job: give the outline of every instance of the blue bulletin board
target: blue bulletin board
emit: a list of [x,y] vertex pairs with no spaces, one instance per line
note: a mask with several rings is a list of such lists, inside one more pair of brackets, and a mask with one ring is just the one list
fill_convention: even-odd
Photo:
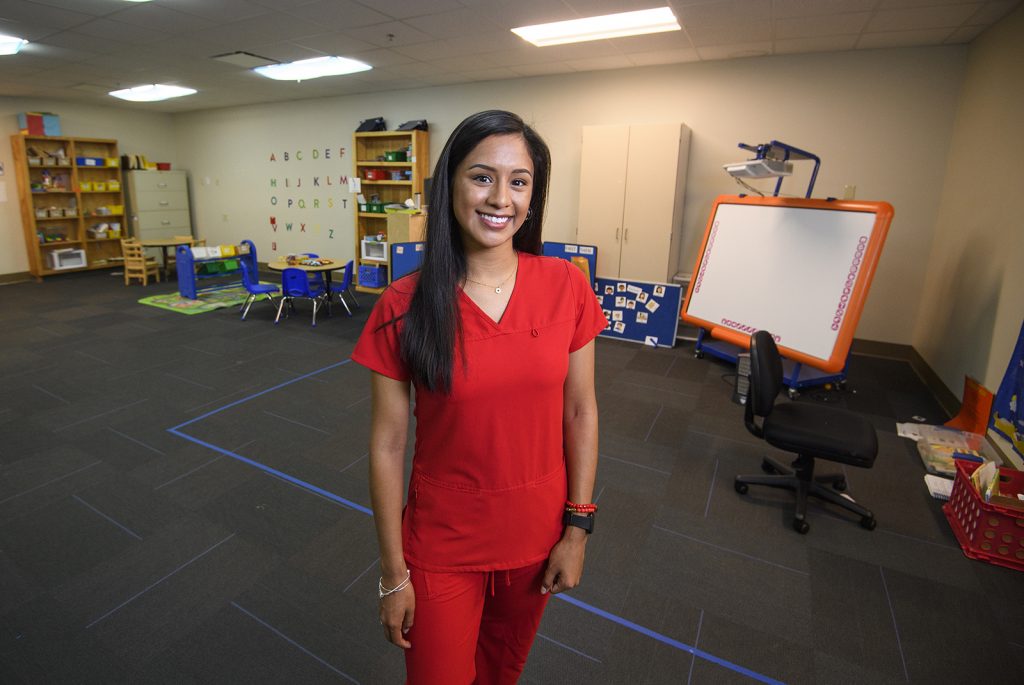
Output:
[[557,257],[576,263],[581,260],[585,260],[588,267],[586,271],[593,286],[595,280],[597,256],[597,246],[554,242],[543,242],[542,255]]
[[396,280],[418,269],[422,263],[424,256],[425,242],[409,242],[405,243],[394,243],[390,246],[391,254],[391,280]]
[[596,281],[595,292],[610,325],[600,335],[607,337],[631,341],[659,347],[673,347],[676,339],[683,293],[681,285],[631,281],[598,277]]

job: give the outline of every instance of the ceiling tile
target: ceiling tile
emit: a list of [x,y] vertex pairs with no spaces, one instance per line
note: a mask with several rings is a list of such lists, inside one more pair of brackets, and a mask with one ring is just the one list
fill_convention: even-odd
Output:
[[869,12],[806,17],[798,17],[775,20],[774,38],[779,39],[858,34],[863,30],[871,16]]
[[473,8],[463,8],[458,10],[411,18],[404,20],[406,24],[436,38],[455,38],[476,33],[493,33],[503,28],[500,24],[493,20],[493,16],[485,10]]
[[2,16],[5,21],[17,23],[37,24],[41,23],[52,27],[56,30],[71,28],[95,19],[94,15],[87,13],[67,10],[51,6],[23,0],[4,0],[2,8]]
[[628,57],[621,55],[609,55],[603,57],[591,58],[576,60],[571,60],[567,62],[570,66],[579,71],[590,71],[627,68],[633,66],[633,64]]
[[361,27],[386,22],[394,18],[352,0],[316,0],[318,1],[296,8],[290,12],[296,16],[312,21],[336,31]]
[[135,26],[112,20],[100,18],[75,27],[75,33],[87,35],[98,41],[118,41],[133,44],[145,43],[166,38],[168,34],[163,31],[148,27]]
[[547,75],[555,75],[575,71],[571,66],[566,63],[560,62],[544,62],[533,64],[523,64],[510,67],[512,71],[522,77],[527,77]]
[[694,47],[708,47],[716,45],[725,45],[739,43],[756,42],[764,40],[769,40],[771,36],[770,24],[738,24],[728,27],[703,27],[689,28],[687,32]]
[[214,20],[173,10],[154,3],[125,3],[126,8],[116,13],[115,21],[142,27],[159,27],[163,31],[169,34],[176,34],[188,32],[212,26],[216,24]]
[[658,50],[673,50],[692,47],[689,35],[681,30],[640,36],[609,39],[610,44],[623,53],[642,52],[648,52]]
[[254,3],[247,0],[156,0],[157,4],[168,8],[220,22],[231,22],[273,12],[272,10]]
[[295,44],[326,55],[351,56],[355,53],[368,51],[377,48],[373,44],[339,33],[325,33],[294,39]]
[[762,23],[767,24],[771,20],[772,12],[771,0],[721,0],[721,1],[698,4],[679,8],[677,16],[684,28],[697,27],[719,27],[726,28],[737,23],[747,24]]
[[867,31],[905,31],[938,28],[953,28],[958,27],[977,11],[976,5],[949,5],[940,7],[916,8],[878,11],[868,24]]
[[768,55],[772,53],[772,43],[767,41],[760,41],[727,45],[718,45],[702,47],[698,47],[697,51],[702,60],[718,60],[744,58]]
[[670,50],[663,50],[639,53],[631,53],[627,56],[633,64],[637,66],[647,66],[691,62],[697,61],[700,59],[696,49],[690,48]]
[[987,28],[984,26],[965,26],[954,30],[945,40],[944,43],[949,44],[955,44],[968,43],[972,41]]
[[777,19],[795,17],[806,17],[835,14],[839,14],[874,10],[879,0],[773,0],[773,16]]
[[952,29],[943,28],[937,29],[868,33],[861,35],[855,48],[864,49],[906,47],[941,44],[951,35]]
[[32,2],[42,5],[50,7],[73,11],[77,13],[85,13],[96,16],[104,16],[121,10],[128,3],[114,2],[110,0],[32,0]]
[[774,54],[787,54],[819,52],[831,52],[854,49],[858,38],[856,34],[849,35],[827,35],[780,39],[774,40]]
[[987,25],[995,22],[1001,19],[1005,16],[1020,3],[1020,0],[1001,0],[999,1],[990,1],[979,7],[976,12],[969,17],[966,24],[973,25]]
[[344,31],[345,34],[372,44],[378,47],[393,48],[430,41],[433,37],[418,30],[402,22],[394,21]]
[[457,0],[417,0],[413,2],[406,0],[363,0],[362,4],[366,5],[395,19],[402,19],[458,9],[465,6]]

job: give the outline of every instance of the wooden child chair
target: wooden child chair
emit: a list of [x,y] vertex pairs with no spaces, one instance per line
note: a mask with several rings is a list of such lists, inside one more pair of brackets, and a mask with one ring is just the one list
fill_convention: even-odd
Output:
[[124,274],[125,286],[129,285],[131,279],[139,279],[143,286],[147,286],[149,275],[153,276],[156,281],[160,283],[159,266],[155,259],[146,256],[143,247],[136,239],[122,239],[121,243],[124,262]]

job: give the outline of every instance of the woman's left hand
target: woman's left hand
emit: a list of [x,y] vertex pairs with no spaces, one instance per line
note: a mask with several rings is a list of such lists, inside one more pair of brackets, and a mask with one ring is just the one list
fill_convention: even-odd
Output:
[[579,584],[582,574],[584,563],[586,540],[586,533],[582,529],[572,526],[568,526],[561,540],[552,548],[542,582],[541,594],[549,593],[555,594],[574,588]]

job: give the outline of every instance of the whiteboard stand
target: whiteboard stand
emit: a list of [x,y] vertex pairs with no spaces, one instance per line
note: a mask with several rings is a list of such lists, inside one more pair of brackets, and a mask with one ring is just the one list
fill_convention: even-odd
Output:
[[[789,359],[783,358],[783,382],[787,389],[788,396],[792,399],[796,398],[802,389],[830,384],[834,384],[840,387],[845,387],[847,376],[846,372],[847,366],[845,362],[840,373],[833,373],[825,372]],[[739,353],[744,349],[724,341],[711,339],[706,330],[701,328],[698,333],[695,354],[695,358],[703,358],[705,354],[732,363],[737,363]]]
[[792,395],[799,387],[845,381],[846,364],[853,337],[893,214],[892,206],[884,202],[822,200],[770,197],[721,196],[715,200],[682,310],[681,319],[701,329],[694,349],[698,358],[705,353],[735,363],[738,350],[747,350],[751,333],[764,329],[773,335],[784,360],[788,360],[786,384]]

